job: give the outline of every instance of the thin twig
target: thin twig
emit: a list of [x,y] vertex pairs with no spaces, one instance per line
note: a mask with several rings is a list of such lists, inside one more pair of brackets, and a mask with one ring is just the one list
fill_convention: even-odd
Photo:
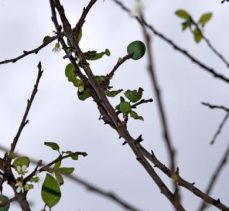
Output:
[[[170,39],[163,34],[158,31],[151,25],[147,23],[145,19],[143,20],[136,16],[131,16],[134,17],[142,26],[142,24],[146,26],[153,34],[157,36],[182,54],[188,58],[193,62],[204,70],[206,71],[216,78],[221,80],[227,83],[229,83],[229,78],[228,78],[221,74],[216,72],[216,70],[206,65],[193,56],[186,50],[180,47],[176,44]],[[123,10],[129,14],[131,13],[131,10],[124,5],[121,1],[117,0],[111,0],[114,2],[119,6],[120,6],[122,10]]]
[[22,119],[19,127],[15,137],[14,138],[12,143],[11,144],[11,148],[9,154],[13,153],[15,149],[19,139],[22,131],[26,124],[28,124],[29,121],[27,119],[28,115],[34,99],[36,94],[38,90],[38,86],[43,73],[41,62],[39,62],[38,67],[38,72],[36,82],[34,86],[34,88],[30,97],[31,98],[27,100],[27,105]]
[[[202,191],[196,187],[195,188],[195,183],[191,183],[182,178],[182,176],[178,173],[180,172],[176,172],[175,180],[178,185],[181,186],[185,188],[204,201],[209,204],[216,207],[221,210],[225,211],[229,211],[229,206],[227,206],[223,203],[222,203],[220,199],[215,199],[210,196]],[[144,154],[145,157],[149,160],[158,168],[165,174],[170,178],[174,180],[174,172],[171,171],[166,165],[159,161],[153,152],[152,150],[150,154],[144,147],[139,144],[139,146]]]
[[[227,66],[228,69],[229,67],[229,63],[223,55],[215,48],[207,37],[203,34],[203,30],[200,30],[201,32],[202,37],[204,41],[205,41],[208,46],[210,50],[212,50],[215,55]],[[198,27],[196,28],[200,29],[198,24],[191,18],[191,20],[195,27]]]
[[54,37],[50,37],[48,41],[45,42],[38,47],[32,50],[26,51],[24,50],[22,55],[19,56],[12,59],[8,59],[3,61],[0,61],[0,65],[3,64],[10,63],[14,63],[23,58],[31,54],[36,54],[42,49],[58,38],[58,36],[52,36]]
[[223,127],[227,121],[229,116],[229,112],[227,112],[222,121],[219,125],[217,130],[214,135],[210,143],[210,144],[214,144],[217,138],[220,134],[222,130]]
[[[206,190],[206,194],[210,194],[216,182],[219,177],[220,174],[225,166],[226,165],[229,154],[229,144],[219,163],[209,182],[208,186]],[[203,201],[202,202],[199,209],[197,210],[202,211],[206,209],[208,205]]]
[[229,112],[229,108],[226,107],[221,105],[216,105],[205,102],[202,102],[202,105],[206,106],[211,109],[218,109],[223,110],[227,112]]

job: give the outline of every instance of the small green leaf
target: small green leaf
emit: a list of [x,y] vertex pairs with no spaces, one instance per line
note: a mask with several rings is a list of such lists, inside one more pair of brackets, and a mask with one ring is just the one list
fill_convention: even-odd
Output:
[[199,43],[202,39],[203,38],[201,30],[197,27],[196,27],[193,32],[194,39],[196,43]]
[[49,36],[45,36],[43,39],[43,43],[46,44],[48,44],[52,39],[53,38]]
[[90,95],[87,89],[83,91],[79,90],[78,90],[77,94],[79,99],[83,101],[90,97]]
[[77,87],[82,86],[83,82],[81,80],[77,79],[75,74],[74,71],[74,66],[70,63],[66,66],[65,70],[65,74],[68,79],[69,82],[72,82],[75,87]]
[[58,169],[58,172],[62,174],[69,175],[73,173],[74,169],[73,167],[62,167]]
[[114,97],[123,91],[122,89],[118,89],[120,90],[115,90],[109,91],[111,90],[106,90],[105,95],[106,93],[106,96],[110,97]]
[[199,19],[199,21],[198,21],[203,28],[205,26],[207,22],[209,22],[212,17],[212,13],[210,11],[209,13],[205,13],[202,15],[201,16]]
[[85,53],[86,59],[89,60],[94,61],[92,60],[97,60],[101,58],[105,55],[110,56],[110,51],[107,49],[106,48],[104,52],[97,53],[96,51],[89,51]]
[[143,117],[138,115],[135,111],[131,110],[130,115],[132,118],[137,119],[144,121],[144,118]]
[[53,142],[44,142],[44,146],[45,145],[53,149],[54,150],[59,152],[59,145],[57,143]]
[[23,167],[21,166],[25,166],[28,167],[30,163],[30,159],[28,157],[24,156],[20,157],[18,157],[14,160],[13,165],[16,169],[17,166]]
[[188,20],[182,23],[182,30],[185,31],[186,29],[191,27],[192,23],[189,18]]
[[128,90],[124,92],[124,94],[130,101],[134,103],[140,100],[142,96],[142,94],[144,90],[141,88],[139,88],[137,92],[137,90]]
[[70,155],[73,160],[78,160],[78,154],[74,152],[70,151],[66,151],[65,153],[69,155]]
[[64,184],[64,179],[62,175],[58,172],[55,172],[55,176],[57,181],[60,186]]
[[4,195],[0,195],[0,211],[8,211],[10,206],[10,201],[8,197]]
[[174,13],[179,17],[183,19],[188,20],[190,17],[189,13],[185,10],[181,9],[178,10]]
[[132,56],[131,58],[134,60],[137,60],[143,57],[145,53],[146,48],[144,43],[138,40],[136,41],[134,41],[130,43],[127,47],[127,51],[129,55],[133,55]]
[[130,113],[131,109],[131,106],[129,102],[123,101],[125,102],[121,102],[119,106],[120,111],[124,114],[126,114]]
[[59,185],[57,181],[52,175],[48,174],[46,174],[46,177],[43,183],[41,191],[41,195],[43,200],[48,207],[51,208],[56,205],[59,201],[61,197],[61,193]]

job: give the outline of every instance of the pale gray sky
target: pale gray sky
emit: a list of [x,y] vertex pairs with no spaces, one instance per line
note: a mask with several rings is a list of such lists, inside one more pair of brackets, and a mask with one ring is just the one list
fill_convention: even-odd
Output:
[[[138,163],[132,153],[127,146],[122,146],[117,134],[110,128],[98,120],[99,114],[95,104],[90,100],[81,103],[77,98],[75,89],[67,80],[64,74],[64,68],[68,62],[62,59],[64,53],[52,53],[52,44],[37,55],[33,55],[21,60],[14,64],[0,65],[0,144],[8,147],[15,134],[25,108],[27,99],[30,95],[36,77],[38,61],[42,62],[44,72],[35,101],[29,116],[30,123],[24,130],[17,148],[18,152],[47,161],[55,157],[55,153],[43,145],[43,141],[54,141],[59,143],[63,150],[72,150],[85,151],[90,155],[75,162],[66,162],[66,166],[75,165],[75,174],[107,190],[113,191],[127,201],[140,208],[147,211],[162,210],[162,211],[173,210],[170,204]],[[228,123],[214,146],[208,144],[224,115],[223,111],[211,111],[201,105],[202,100],[228,106],[228,85],[206,73],[181,54],[176,51],[155,36],[153,43],[155,65],[159,80],[167,113],[172,139],[177,151],[177,158],[181,175],[191,182],[195,182],[200,189],[204,190],[228,143]],[[206,35],[225,57],[229,59],[227,39],[229,35],[229,29],[227,25],[229,17],[229,4],[220,4],[220,0],[202,1],[175,0],[171,1],[144,0],[147,20],[178,44],[186,49],[206,64],[213,67],[219,72],[229,77],[228,70],[207,47],[205,43],[195,44],[189,31],[182,33],[180,24],[181,20],[174,16],[174,11],[180,8],[186,9],[197,19],[202,13],[210,11],[214,13],[212,20],[207,26],[205,30]],[[96,74],[105,74],[112,69],[118,58],[126,54],[126,47],[132,40],[143,39],[141,29],[136,22],[123,12],[109,0],[97,2],[89,15],[83,29],[83,36],[81,45],[84,50],[102,50],[109,48],[112,55],[91,63],[93,70]],[[0,0],[0,24],[1,28],[0,39],[0,60],[12,58],[21,54],[23,50],[32,49],[40,45],[45,35],[51,35],[54,28],[51,19],[49,4],[46,0],[35,1],[27,0]],[[78,185],[66,180],[66,184],[62,188],[62,198],[60,202],[53,210],[58,211],[65,209],[69,211],[119,211],[124,210],[111,202],[89,192]],[[152,149],[161,161],[167,163],[166,149],[163,142],[155,103],[143,105],[136,111],[145,117],[145,122],[130,120],[129,128],[133,136],[143,135],[145,147]],[[135,89],[140,86],[145,90],[144,94],[145,98],[154,97],[146,67],[146,57],[138,61],[129,61],[120,68],[114,78],[112,85],[116,88]],[[228,185],[229,169],[228,164],[220,176],[212,195],[228,205],[229,199],[229,189]],[[64,0],[63,2],[71,22],[75,23],[87,1]],[[200,200],[182,188],[184,207],[189,211],[195,210],[199,205]],[[43,207],[40,195],[41,182],[29,194],[29,198],[34,204],[32,210],[39,210]],[[127,5],[134,9],[134,0],[124,0]],[[18,210],[14,205],[11,211]],[[162,178],[169,182],[163,174]],[[118,98],[113,103],[118,103]],[[208,210],[216,210],[214,207]]]

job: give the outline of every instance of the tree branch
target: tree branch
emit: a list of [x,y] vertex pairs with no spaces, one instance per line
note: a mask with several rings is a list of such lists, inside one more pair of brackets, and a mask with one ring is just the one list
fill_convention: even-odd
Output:
[[27,119],[28,115],[34,99],[36,94],[38,90],[38,86],[43,73],[42,66],[41,67],[41,62],[39,62],[38,67],[38,72],[36,82],[34,86],[34,88],[31,95],[30,99],[28,99],[26,109],[25,111],[19,127],[15,137],[14,138],[12,143],[11,144],[11,148],[9,154],[11,154],[13,153],[15,149],[19,139],[22,131],[26,124],[28,124],[29,121]]
[[52,36],[54,37],[50,37],[50,39],[46,42],[42,44],[38,47],[32,50],[27,51],[23,51],[23,54],[19,56],[12,59],[4,60],[5,61],[0,61],[0,65],[3,64],[10,63],[14,63],[23,58],[31,54],[36,54],[42,49],[58,38],[58,36]]
[[[222,171],[224,166],[226,165],[229,154],[229,144],[219,163],[209,182],[208,186],[206,190],[206,194],[209,195],[211,192],[216,182],[219,177],[219,176]],[[202,211],[206,209],[208,205],[203,201],[202,202],[199,209],[197,210]]]

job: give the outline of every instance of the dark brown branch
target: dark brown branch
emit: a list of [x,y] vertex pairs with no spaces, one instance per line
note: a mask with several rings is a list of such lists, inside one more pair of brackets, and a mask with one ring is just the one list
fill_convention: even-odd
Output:
[[[114,109],[108,100],[104,92],[96,82],[95,78],[89,64],[86,60],[86,58],[79,46],[73,32],[70,29],[64,10],[59,1],[60,0],[55,0],[55,4],[52,0],[50,0],[53,15],[52,19],[56,27],[60,26],[57,21],[54,6],[56,8],[61,18],[65,34],[70,42],[76,53],[76,54],[80,56],[81,62],[81,67],[84,71],[87,77],[88,87],[89,92],[92,97],[98,106],[100,112],[103,117],[105,117],[107,122],[109,122],[110,126],[115,129],[118,133],[120,137],[124,138],[124,139],[128,144],[144,168],[157,185],[160,190],[175,207],[179,210],[183,211],[185,209],[179,204],[175,204],[174,199],[174,195],[160,179],[152,167],[144,157],[135,143],[135,139],[130,135],[126,127],[126,124],[119,119]],[[75,61],[69,57],[69,58],[75,69],[76,74],[80,71],[78,66]],[[81,75],[77,75],[80,77],[81,79]],[[86,80],[83,77],[82,80]]]
[[39,62],[38,67],[38,72],[36,82],[34,86],[34,88],[31,95],[30,99],[28,99],[26,109],[25,111],[19,127],[16,135],[13,140],[12,144],[11,145],[10,153],[9,154],[13,153],[15,149],[19,139],[22,131],[25,125],[28,124],[29,121],[27,119],[28,115],[34,99],[36,94],[38,90],[38,86],[43,73],[42,66],[41,67],[41,62]]
[[[191,183],[182,178],[178,171],[177,173],[176,171],[176,183],[180,186],[181,186],[185,188],[204,201],[209,204],[216,207],[221,210],[225,211],[229,211],[229,207],[224,204],[219,200],[221,199],[215,199],[211,197],[210,196],[199,189],[193,185],[196,183]],[[139,145],[141,150],[146,158],[149,160],[158,168],[165,174],[170,178],[174,180],[173,178],[174,176],[174,172],[173,172],[164,164],[159,161],[153,152],[153,150],[150,154],[145,148],[140,145]]]
[[227,112],[229,112],[229,108],[226,107],[221,105],[214,105],[206,102],[202,102],[202,105],[206,106],[211,109],[218,109],[223,110]]
[[217,138],[220,134],[222,130],[223,127],[227,121],[229,116],[229,112],[228,111],[220,124],[219,124],[218,128],[213,137],[210,143],[210,144],[214,144]]
[[[142,24],[142,28],[147,48],[148,57],[147,62],[148,60],[148,70],[152,84],[154,93],[155,93],[156,98],[156,102],[159,112],[160,119],[162,127],[164,140],[166,147],[167,152],[169,159],[169,164],[170,168],[174,173],[176,168],[175,152],[169,132],[169,129],[166,115],[164,107],[161,96],[161,92],[154,65],[153,60],[153,55],[151,45],[151,38],[145,26],[143,25]],[[173,183],[175,191],[177,193],[176,202],[174,203],[179,203],[180,199],[181,198],[179,193],[177,184],[174,181]],[[142,13],[140,19],[144,20],[143,14]]]
[[3,64],[10,63],[14,63],[23,58],[31,54],[36,54],[42,49],[58,38],[58,36],[52,36],[54,37],[50,37],[50,39],[46,42],[42,44],[38,47],[32,50],[28,51],[23,51],[23,54],[19,56],[12,59],[4,60],[5,61],[0,61],[0,65]]
[[[191,60],[191,61],[216,78],[221,80],[227,83],[229,83],[229,78],[228,78],[221,74],[216,72],[214,69],[206,65],[193,56],[186,50],[180,47],[176,44],[170,39],[158,31],[151,25],[147,23],[145,19],[143,20],[136,16],[133,17],[136,19],[142,26],[142,24],[146,26],[153,34],[157,36],[168,44],[176,50]],[[125,6],[121,1],[117,0],[111,0],[114,2],[119,6],[126,12],[129,14],[131,13],[130,9]]]
[[114,75],[114,74],[119,67],[125,62],[132,57],[130,56],[132,55],[127,54],[127,55],[121,58],[119,58],[116,64],[110,72],[106,77],[108,77],[109,81]]
[[[229,154],[229,144],[219,163],[209,182],[208,186],[206,190],[206,194],[209,195],[211,192],[216,182],[219,177],[219,176],[222,171],[224,166],[226,165]],[[206,209],[208,205],[203,201],[202,202],[199,209],[197,210],[202,211]]]

